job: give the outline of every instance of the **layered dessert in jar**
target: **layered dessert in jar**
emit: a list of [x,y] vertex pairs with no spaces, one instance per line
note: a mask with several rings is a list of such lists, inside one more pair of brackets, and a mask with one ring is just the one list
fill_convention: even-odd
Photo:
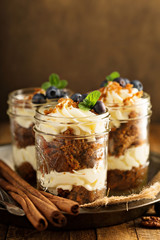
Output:
[[149,161],[148,162],[149,154],[148,132],[151,113],[151,104],[149,95],[143,91],[143,86],[141,82],[137,80],[129,81],[128,79],[120,77],[119,72],[114,72],[106,77],[105,81],[102,82],[100,90],[101,94],[100,99],[109,110],[111,117],[110,126],[111,130],[109,135],[108,156],[108,172],[107,177],[108,188],[110,188],[110,194],[119,195],[134,193],[140,191],[142,187],[146,184]]
[[42,106],[36,111],[35,122],[36,154],[37,152],[37,176],[38,188],[48,191],[53,194],[74,200],[81,204],[91,202],[104,196],[106,192],[107,162],[107,150],[109,118],[109,114],[101,101],[97,101],[100,95],[100,91],[95,91],[87,95],[75,94],[70,98],[67,99],[61,98],[56,106],[50,105]]
[[63,96],[71,95],[71,91],[65,88],[59,89],[53,85],[55,81],[59,82],[64,81],[61,85],[61,87],[66,86],[66,82],[67,81],[58,79],[56,74],[50,74],[49,81],[44,83],[41,88],[29,88],[17,90],[10,93],[8,101],[9,107],[8,112],[10,119],[11,132],[12,136],[12,140],[13,158],[16,169],[22,177],[31,182],[34,182],[36,179],[36,167],[35,144],[35,138],[33,128],[34,124],[34,120],[35,110],[38,106],[45,104],[48,102],[57,102],[59,98]]

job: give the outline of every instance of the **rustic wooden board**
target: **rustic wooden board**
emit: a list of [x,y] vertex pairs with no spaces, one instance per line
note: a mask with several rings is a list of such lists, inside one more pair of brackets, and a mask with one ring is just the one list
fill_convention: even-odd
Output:
[[95,230],[82,230],[80,231],[71,231],[70,234],[70,240],[96,240],[96,234]]
[[114,226],[102,228],[97,229],[98,240],[119,240],[123,239],[128,240],[137,240],[137,236],[136,232],[134,228],[134,222],[132,221],[126,223]]
[[59,231],[48,231],[50,230],[43,232],[38,232],[37,230],[24,228],[20,228],[13,226],[9,226],[9,227],[6,238],[8,240],[19,240],[36,239],[41,240],[39,239],[48,240],[52,240],[50,239],[59,240],[69,240],[69,232]]
[[140,223],[140,219],[136,219],[138,220],[135,220],[135,227],[137,235],[139,240],[160,240],[160,229],[156,228],[158,229],[154,229],[153,227],[153,229],[141,227],[139,223]]

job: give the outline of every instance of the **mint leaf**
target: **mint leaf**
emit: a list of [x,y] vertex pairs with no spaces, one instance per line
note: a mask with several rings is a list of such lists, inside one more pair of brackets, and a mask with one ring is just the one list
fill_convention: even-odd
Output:
[[95,91],[92,92],[88,94],[88,95],[83,101],[84,104],[88,107],[93,108],[94,104],[95,105],[99,98],[101,94],[100,91],[95,90]]
[[104,85],[105,88],[108,84],[108,80]]
[[51,83],[49,82],[44,82],[41,86],[42,89],[47,90],[51,85]]
[[92,92],[87,95],[87,96],[83,101],[78,104],[78,107],[83,110],[86,110],[87,111],[92,109],[98,100],[101,94],[99,91],[96,90]]
[[51,86],[53,86],[57,88],[62,89],[66,87],[68,83],[66,80],[60,80],[60,78],[58,74],[52,73],[49,77],[49,81],[42,84],[41,87],[42,89],[46,90]]
[[87,107],[83,102],[80,102],[78,105],[78,107],[82,110],[83,110],[87,111],[91,109],[92,108]]
[[51,85],[57,87],[59,83],[60,80],[59,75],[53,73],[53,75],[52,73],[49,77],[49,81]]
[[57,88],[61,89],[65,88],[68,84],[67,80],[60,80],[58,84]]
[[106,75],[106,80],[111,81],[113,81],[115,79],[120,77],[120,76],[119,72],[115,72],[117,71],[113,72],[109,75],[107,77]]

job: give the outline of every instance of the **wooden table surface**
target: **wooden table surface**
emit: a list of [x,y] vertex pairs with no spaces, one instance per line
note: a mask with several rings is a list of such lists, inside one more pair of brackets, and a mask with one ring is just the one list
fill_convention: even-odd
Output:
[[[0,224],[0,240],[19,240],[26,239],[39,240],[44,239],[48,240],[52,239],[57,240],[96,240],[136,240],[160,240],[160,229],[152,229],[142,228],[139,223],[140,223],[140,218],[132,221],[122,224],[114,226],[94,229],[74,231],[53,231],[47,230],[43,232],[38,232],[37,230],[17,227],[9,225]],[[160,153],[160,124],[152,124],[150,130],[150,137],[151,149],[152,151]],[[8,123],[0,123],[0,144],[10,143],[10,134],[9,127]],[[152,208],[150,211],[153,212]]]

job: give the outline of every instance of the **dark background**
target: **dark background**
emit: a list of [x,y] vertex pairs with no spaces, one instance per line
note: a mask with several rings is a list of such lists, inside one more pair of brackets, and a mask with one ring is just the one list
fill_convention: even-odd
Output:
[[153,109],[153,114],[152,118],[154,122],[160,121],[160,33],[160,0],[154,0],[150,1],[142,0],[137,1],[123,0],[37,0],[1,0],[0,15],[0,89],[0,120],[3,121],[7,119],[6,111],[7,107],[7,96],[10,91],[20,88],[35,86],[40,86],[42,82],[47,80],[50,73],[58,73],[62,79],[67,79],[72,90],[82,92],[98,88],[101,82],[107,74],[115,70],[119,71],[122,76],[132,79],[138,79],[142,81],[145,91],[151,94]]

